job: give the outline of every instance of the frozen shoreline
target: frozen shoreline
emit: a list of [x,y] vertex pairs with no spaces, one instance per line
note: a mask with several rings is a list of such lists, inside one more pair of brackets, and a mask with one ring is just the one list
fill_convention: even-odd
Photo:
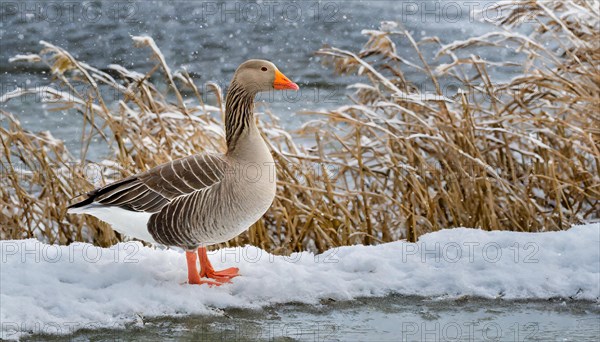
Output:
[[353,246],[336,248],[319,255],[306,252],[283,256],[275,256],[253,246],[223,249],[209,254],[215,268],[238,266],[242,275],[229,284],[216,288],[183,284],[187,280],[184,255],[179,251],[148,248],[136,242],[122,243],[109,248],[100,248],[79,242],[68,246],[51,246],[32,239],[0,241],[1,255],[0,290],[2,338],[14,338],[41,330],[63,334],[82,328],[123,327],[142,317],[179,316],[194,314],[219,315],[224,308],[259,308],[274,304],[294,302],[317,305],[322,299],[351,300],[358,297],[381,297],[389,294],[414,295],[437,298],[455,298],[463,296],[511,299],[544,299],[556,297],[596,301],[600,299],[600,223],[594,223],[559,232],[529,233],[498,231],[490,232],[474,229],[450,229],[424,235],[414,244],[401,241],[374,246]]

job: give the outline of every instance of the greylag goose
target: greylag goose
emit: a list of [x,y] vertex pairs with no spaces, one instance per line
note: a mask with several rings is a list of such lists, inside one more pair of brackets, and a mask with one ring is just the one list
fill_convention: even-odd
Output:
[[[271,205],[275,195],[276,185],[275,165],[271,154],[256,125],[253,113],[254,97],[259,92],[288,89],[299,90],[298,86],[281,73],[273,63],[263,60],[248,60],[238,67],[230,84],[226,98],[226,109],[225,126],[227,150],[226,154],[197,154],[172,161],[134,175],[87,193],[85,199],[70,206],[67,213],[92,215],[108,223],[118,232],[147,242],[179,247],[186,250],[189,283],[218,285],[238,275],[239,269],[234,267],[219,271],[214,270],[207,256],[206,246],[228,241],[246,230],[264,214]],[[199,258],[202,272],[198,272],[196,254]]]

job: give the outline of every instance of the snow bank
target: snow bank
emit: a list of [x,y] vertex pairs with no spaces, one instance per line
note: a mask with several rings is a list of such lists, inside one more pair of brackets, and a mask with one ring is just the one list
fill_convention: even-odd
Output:
[[47,245],[34,240],[1,241],[0,318],[3,338],[13,338],[33,332],[68,333],[81,328],[108,327],[122,327],[145,316],[200,314],[221,314],[219,309],[232,307],[257,308],[276,303],[297,302],[315,304],[324,299],[348,300],[360,296],[383,296],[390,293],[450,298],[466,295],[510,299],[563,297],[598,301],[600,297],[600,223],[574,227],[568,231],[540,233],[492,232],[465,228],[445,230],[425,235],[415,244],[401,241],[375,246],[356,246],[336,248],[320,255],[304,252],[285,257],[271,255],[255,247],[231,248],[211,253],[210,257],[216,269],[234,266],[240,267],[241,276],[221,287],[187,285],[185,258],[181,251],[147,248],[136,242],[124,243],[104,249],[81,243],[64,246]]

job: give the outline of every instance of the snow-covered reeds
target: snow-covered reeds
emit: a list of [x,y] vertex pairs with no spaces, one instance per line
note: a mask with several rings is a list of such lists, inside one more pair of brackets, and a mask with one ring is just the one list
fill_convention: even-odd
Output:
[[[351,166],[341,172],[360,188],[362,195],[360,208],[368,208],[371,214],[365,212],[362,232],[368,232],[370,222],[381,233],[398,226],[405,227],[409,240],[432,230],[460,226],[523,231],[559,230],[569,228],[572,222],[600,219],[600,25],[597,2],[566,1],[504,1],[495,5],[503,16],[493,19],[499,30],[442,46],[438,37],[427,37],[417,42],[411,34],[394,23],[384,23],[381,30],[364,30],[369,42],[358,53],[327,47],[317,53],[327,57],[339,73],[364,75],[369,85],[357,86],[352,104],[327,113],[328,121],[323,123],[320,130],[321,144],[335,148],[341,160]],[[478,49],[488,49],[488,55],[509,56],[510,61],[486,61],[477,55]],[[411,84],[409,75],[416,72],[428,80],[419,86]],[[515,77],[496,80],[490,74],[491,67],[497,76],[510,71]],[[400,51],[395,47],[403,39],[412,50]],[[377,193],[378,197],[366,195],[362,185],[372,193]],[[435,57],[427,59],[424,49]]]
[[[504,16],[495,19],[498,32],[443,45],[435,36],[417,41],[397,24],[385,23],[380,30],[363,31],[369,40],[358,53],[329,47],[317,52],[341,74],[361,74],[366,81],[352,86],[356,91],[347,104],[334,110],[305,113],[309,120],[293,137],[278,125],[277,117],[261,121],[260,127],[272,149],[278,168],[278,190],[275,202],[261,221],[228,245],[252,244],[281,255],[307,249],[322,251],[332,247],[359,243],[370,244],[405,238],[414,241],[421,234],[443,228],[461,226],[520,231],[560,230],[569,228],[571,224],[599,218],[600,198],[600,89],[598,9],[586,1],[556,1],[498,2]],[[90,217],[65,215],[70,199],[101,184],[195,152],[224,151],[222,91],[214,84],[208,87],[217,98],[218,107],[205,104],[197,87],[185,71],[171,71],[155,43],[148,37],[133,37],[136,42],[151,49],[158,64],[144,73],[112,64],[110,74],[73,58],[68,52],[47,42],[39,55],[26,55],[26,62],[47,63],[57,81],[62,84],[61,90],[45,88],[36,92],[54,107],[76,109],[82,116],[81,158],[75,158],[62,142],[47,132],[28,132],[11,113],[1,112],[4,123],[0,130],[2,144],[0,190],[0,238],[42,237],[51,242],[89,241],[106,247],[119,239],[107,226]],[[102,140],[111,152],[98,183],[86,176],[86,151],[93,138]],[[520,63],[486,61],[476,55],[479,48],[494,49],[500,54],[510,51]],[[114,106],[103,98],[102,86],[119,93],[119,102]],[[411,83],[411,75],[423,75],[431,85],[427,91]],[[495,76],[511,69],[513,79],[493,80],[489,68],[496,68]],[[1,101],[29,94],[34,90],[20,89],[2,96]],[[404,38],[413,50],[398,51],[396,42]],[[163,73],[167,87],[161,87],[151,80]],[[296,138],[314,141],[313,146],[301,146]],[[518,33],[522,24],[530,26],[531,34]],[[85,83],[87,92],[79,92],[74,83]],[[184,88],[197,102],[182,99]],[[24,170],[13,166],[18,161],[28,166]],[[424,49],[438,51],[432,58]]]

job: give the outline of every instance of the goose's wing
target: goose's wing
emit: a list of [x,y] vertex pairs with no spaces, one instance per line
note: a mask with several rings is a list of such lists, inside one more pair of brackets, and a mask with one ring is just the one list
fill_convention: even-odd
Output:
[[145,172],[131,176],[88,193],[85,199],[70,206],[69,209],[83,208],[91,204],[107,206],[115,206],[131,211],[153,213],[160,211],[163,207],[178,197],[185,196],[213,185],[221,181],[224,175],[226,163],[222,155],[214,154],[195,155],[175,160],[158,166]]

